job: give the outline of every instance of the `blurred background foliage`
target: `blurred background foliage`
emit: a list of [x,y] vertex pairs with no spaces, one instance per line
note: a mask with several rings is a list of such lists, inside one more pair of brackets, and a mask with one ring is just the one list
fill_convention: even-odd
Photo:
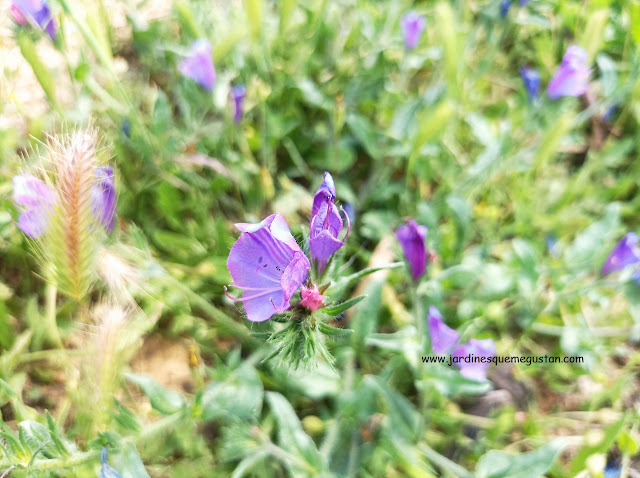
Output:
[[[640,287],[625,276],[599,279],[600,266],[618,239],[639,226],[640,2],[603,0],[514,3],[504,19],[497,1],[470,1],[280,0],[139,2],[51,0],[60,34],[54,43],[42,32],[18,28],[3,13],[0,96],[0,319],[0,406],[5,470],[13,465],[12,476],[97,476],[102,446],[108,446],[110,465],[124,477],[205,476],[470,476],[487,477],[638,476]],[[256,222],[275,211],[284,214],[298,240],[306,237],[312,197],[325,170],[333,174],[341,201],[352,206],[352,233],[342,251],[341,276],[403,258],[391,232],[408,215],[429,228],[428,245],[437,255],[413,297],[405,268],[378,273],[341,291],[344,298],[361,293],[369,295],[339,323],[355,333],[330,341],[338,374],[321,362],[316,370],[292,370],[266,358],[269,353],[248,334],[262,326],[249,323],[222,292],[231,279],[225,261],[237,234],[233,222]],[[107,344],[99,317],[79,317],[76,306],[59,297],[56,315],[67,349],[49,349],[40,325],[45,307],[45,288],[30,247],[15,223],[11,178],[35,158],[51,134],[89,123],[98,128],[116,169],[119,223],[109,251],[129,264],[134,278],[128,287],[140,308],[126,309],[127,325]],[[419,364],[412,311],[417,302],[436,306],[463,337],[494,338],[499,355],[581,355],[585,364],[492,366],[487,384],[464,379],[452,369]],[[536,67],[545,86],[571,43],[586,48],[593,69],[586,97],[529,101],[518,71],[524,65]],[[218,79],[211,93],[179,74],[176,66],[197,37],[210,39]],[[427,17],[427,28],[414,50],[405,50],[399,19],[412,8]],[[87,358],[111,346],[110,386],[96,378]],[[244,118],[236,125],[229,100],[230,87],[242,83],[247,89]]]

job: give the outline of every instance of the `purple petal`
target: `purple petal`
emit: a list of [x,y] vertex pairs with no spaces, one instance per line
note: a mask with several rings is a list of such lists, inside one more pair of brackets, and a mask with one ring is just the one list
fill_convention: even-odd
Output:
[[56,28],[50,8],[47,2],[43,0],[13,0],[12,9],[15,13],[15,8],[19,11],[22,17],[22,22],[20,22],[18,17],[14,14],[14,18],[23,26],[25,21],[46,31],[50,36],[52,40],[55,40],[56,34]]
[[417,44],[426,26],[426,19],[421,15],[413,11],[411,11],[402,17],[401,22],[401,26],[404,38],[406,48],[409,50],[413,49]]
[[583,94],[587,91],[590,72],[587,62],[587,52],[582,48],[575,45],[568,47],[561,64],[556,71],[547,88],[550,99],[555,99],[564,96],[579,96]]
[[540,76],[538,72],[534,69],[526,66],[520,67],[520,72],[522,80],[528,95],[529,101],[531,101],[537,97],[539,90],[541,82]]
[[436,307],[430,306],[428,313],[428,325],[432,348],[435,354],[440,355],[456,345],[459,339],[459,334],[444,323],[442,316]]
[[13,177],[13,182],[14,186],[13,193],[14,202],[21,207],[22,211],[18,220],[18,227],[27,235],[32,238],[37,238],[46,232],[49,222],[49,216],[55,203],[55,195],[52,189],[45,183],[34,176],[29,174],[24,174]]
[[[490,358],[495,356],[495,345],[492,339],[488,339],[480,340],[476,339],[472,339],[465,344],[457,347],[454,351],[453,356],[467,358],[458,362],[461,375],[472,380],[481,381],[486,380],[486,372],[491,363],[490,361],[482,362],[479,359],[483,357]],[[479,361],[476,362],[472,361],[475,359]]]
[[117,204],[116,192],[115,191],[114,171],[111,166],[96,168],[95,174],[98,179],[97,183],[92,189],[93,212],[97,216],[108,232],[112,232],[115,222],[115,216]]
[[626,268],[626,267],[640,263],[640,250],[637,246],[639,239],[637,233],[628,233],[617,243],[607,258],[601,270],[601,276],[604,276],[613,272]]
[[315,194],[314,199],[312,210],[312,218],[318,214],[319,209],[322,205],[327,203],[329,199],[336,199],[336,191],[333,179],[329,172],[325,172],[323,182]]
[[244,289],[242,299],[248,320],[256,322],[267,320],[275,314],[287,310],[290,305],[289,301],[292,296],[302,285],[306,281],[310,264],[293,237],[283,216],[279,214],[273,214],[257,224],[240,223],[235,226],[243,232],[232,248],[228,258],[227,265],[236,287]]
[[235,85],[231,90],[231,96],[234,103],[234,122],[238,123],[242,120],[243,110],[243,105],[246,94],[246,87],[243,85]]
[[405,257],[409,263],[413,280],[416,281],[423,275],[426,267],[428,254],[426,244],[427,227],[417,224],[415,220],[411,219],[406,223],[398,228],[395,232],[396,237],[400,243],[404,253]]
[[216,80],[216,72],[213,62],[211,45],[208,40],[200,39],[193,42],[190,54],[179,64],[179,70],[183,75],[192,79],[208,91],[211,91]]

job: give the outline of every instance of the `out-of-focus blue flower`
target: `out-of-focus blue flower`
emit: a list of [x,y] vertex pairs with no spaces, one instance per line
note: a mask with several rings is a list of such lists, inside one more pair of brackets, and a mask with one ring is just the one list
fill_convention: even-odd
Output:
[[427,228],[423,225],[419,225],[415,220],[411,219],[408,222],[396,229],[395,234],[397,239],[402,247],[406,259],[410,267],[413,280],[416,281],[423,275],[426,268],[428,257],[428,253],[426,245]]
[[405,43],[405,47],[409,50],[415,48],[426,26],[426,18],[414,11],[411,11],[404,15],[401,20],[401,26]]
[[601,277],[611,273],[625,268],[629,266],[640,264],[640,250],[637,246],[639,239],[638,235],[635,233],[628,233],[618,242],[607,258],[601,270]]
[[511,0],[503,0],[500,5],[500,14],[502,18],[506,18],[506,17],[511,6]]
[[523,7],[527,5],[530,1],[531,0],[520,0],[519,3],[520,6]]
[[606,123],[611,123],[617,111],[617,104],[614,103],[606,109],[606,110],[602,117],[603,121],[608,122]]
[[547,249],[552,257],[556,258],[559,257],[560,252],[557,239],[553,234],[547,234],[545,239],[546,243]]
[[129,119],[127,118],[123,118],[120,124],[121,130],[125,137],[130,138],[131,130],[131,124]]
[[587,64],[588,56],[586,50],[578,46],[573,45],[568,47],[560,65],[548,85],[547,90],[550,98],[554,99],[565,96],[579,96],[587,92],[590,69]]
[[290,299],[307,279],[310,264],[291,234],[288,224],[281,214],[276,213],[255,224],[239,223],[235,225],[242,233],[230,251],[227,264],[235,286],[244,290],[242,299],[229,298],[242,301],[249,320],[255,322],[265,321],[277,313],[287,310],[290,306]]
[[121,478],[121,475],[114,469],[110,466],[107,460],[107,448],[106,446],[102,448],[101,454],[101,458],[102,466],[100,473],[99,478]]
[[347,230],[344,239],[340,241],[339,236],[343,228],[343,222],[337,206],[335,205],[336,193],[334,182],[330,173],[325,171],[323,182],[315,194],[312,209],[312,214],[310,224],[310,235],[309,242],[312,258],[317,261],[319,274],[322,274],[330,257],[343,246],[348,236],[350,229],[350,221],[348,215],[345,215],[347,222]]
[[212,47],[209,41],[204,39],[197,39],[192,45],[190,54],[180,63],[178,68],[181,74],[195,81],[208,91],[211,91],[216,80],[216,73],[212,56]]
[[529,101],[533,101],[538,95],[539,90],[541,82],[540,76],[537,70],[523,65],[520,69],[520,74],[526,91],[528,96]]
[[495,356],[495,343],[490,339],[479,340],[477,339],[471,339],[466,344],[456,347],[452,356],[459,357],[458,367],[459,366],[461,375],[472,380],[481,381],[486,380],[486,372],[491,363],[490,361],[484,362],[480,361],[484,357],[490,358]]
[[231,97],[233,101],[234,107],[234,122],[239,124],[242,119],[243,113],[243,106],[244,100],[246,96],[246,88],[244,85],[240,84],[235,86],[231,88]]
[[433,306],[430,306],[428,312],[428,317],[427,317],[429,333],[431,341],[431,346],[434,353],[438,355],[442,354],[456,345],[459,339],[459,333],[445,324],[442,316],[437,308]]
[[13,17],[16,22],[22,26],[32,25],[46,31],[53,41],[56,37],[56,26],[49,6],[46,0],[12,0],[11,11]]

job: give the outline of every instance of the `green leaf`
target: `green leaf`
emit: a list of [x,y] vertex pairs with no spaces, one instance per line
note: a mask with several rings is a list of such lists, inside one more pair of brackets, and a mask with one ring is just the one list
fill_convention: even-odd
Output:
[[113,468],[119,472],[122,478],[149,478],[149,475],[145,469],[144,465],[140,456],[133,443],[128,443],[123,446],[119,454],[113,455],[110,461]]
[[235,417],[244,420],[256,420],[261,410],[264,391],[262,383],[255,369],[247,365],[237,369],[224,381],[210,384],[203,392],[199,402],[202,408],[202,418],[206,421],[221,417]]
[[337,293],[341,291],[346,287],[358,281],[362,278],[368,275],[382,270],[399,268],[404,266],[404,262],[397,262],[381,266],[367,268],[337,281],[328,288],[326,292],[329,296],[337,295]]
[[318,323],[318,328],[320,332],[326,335],[335,336],[347,336],[351,335],[354,331],[353,329],[349,329],[339,328],[332,327],[323,322]]
[[129,373],[124,375],[127,380],[139,386],[144,394],[148,397],[153,408],[163,414],[168,415],[174,413],[186,407],[186,401],[183,395],[176,391],[167,389],[161,385],[152,378],[146,375]]
[[343,313],[350,308],[354,306],[366,297],[366,294],[361,296],[355,297],[338,304],[334,304],[321,308],[320,310],[330,316],[333,317],[337,316]]
[[49,71],[40,59],[35,46],[28,31],[21,29],[18,35],[18,44],[22,54],[30,65],[37,79],[44,91],[52,107],[57,111],[62,112],[55,95],[55,85]]
[[469,379],[461,375],[457,369],[446,365],[424,363],[420,365],[426,368],[426,379],[419,384],[425,388],[431,386],[447,397],[454,397],[460,395],[481,395],[489,392],[492,388],[491,382],[487,381],[482,382]]
[[476,467],[476,478],[536,478],[545,474],[551,467],[558,454],[564,449],[567,444],[563,439],[556,439],[547,445],[534,451],[517,455],[512,455],[501,451],[493,450],[488,452],[480,458]]

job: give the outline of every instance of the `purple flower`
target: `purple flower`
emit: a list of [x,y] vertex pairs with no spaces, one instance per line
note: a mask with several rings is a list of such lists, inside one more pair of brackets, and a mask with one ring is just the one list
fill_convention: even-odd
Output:
[[421,15],[416,12],[412,11],[402,17],[401,22],[401,26],[403,33],[406,49],[409,50],[413,49],[417,44],[423,31],[426,27],[426,19]]
[[413,280],[416,281],[423,275],[427,264],[427,257],[428,253],[426,243],[427,227],[418,224],[414,219],[409,219],[408,222],[396,229],[395,234],[397,239],[400,243],[410,267]]
[[239,223],[235,226],[243,233],[233,246],[228,257],[227,265],[234,282],[234,286],[243,289],[242,298],[233,300],[242,300],[248,320],[255,322],[265,321],[277,313],[283,312],[289,308],[291,298],[307,279],[310,264],[291,234],[287,222],[281,214],[276,213],[256,224]]
[[53,41],[56,37],[56,26],[49,6],[46,0],[12,0],[11,11],[14,18],[17,23],[23,26],[30,24],[40,28],[48,33]]
[[568,47],[560,65],[556,71],[547,88],[550,99],[554,99],[565,96],[579,96],[583,94],[587,91],[588,83],[588,78],[590,74],[590,70],[587,64],[588,55],[584,49],[578,46],[573,45]]
[[178,68],[181,74],[194,80],[208,91],[211,91],[216,80],[216,73],[212,56],[212,47],[209,41],[204,39],[197,39],[192,45],[190,54],[180,63]]
[[[486,372],[492,361],[485,359],[495,357],[495,345],[492,339],[487,339],[481,340],[475,339],[471,339],[466,344],[456,347],[453,354],[454,357],[459,357],[458,365],[463,376],[472,380],[481,381],[486,380]],[[485,362],[481,362],[484,357]]]
[[347,231],[344,240],[339,240],[339,235],[343,228],[343,222],[341,218],[340,212],[335,204],[336,192],[331,173],[325,172],[324,176],[324,180],[322,184],[315,194],[312,209],[312,214],[310,224],[310,237],[309,242],[312,258],[316,260],[318,264],[318,270],[321,275],[330,257],[341,248],[348,236],[350,228],[350,222],[349,217],[345,212],[345,217],[347,221]]
[[231,92],[231,96],[234,103],[234,122],[239,124],[242,119],[243,113],[243,105],[246,94],[246,87],[242,84],[232,87]]
[[500,14],[502,18],[506,18],[506,17],[511,6],[511,0],[503,0],[500,5]]
[[640,250],[637,246],[639,239],[638,235],[635,233],[628,233],[618,242],[607,258],[601,270],[601,276],[603,276],[625,268],[628,266],[635,265],[640,263]]
[[541,82],[539,73],[534,69],[523,65],[520,69],[520,74],[525,88],[528,95],[529,101],[533,101],[537,97]]
[[93,211],[96,216],[104,226],[108,232],[112,232],[115,222],[115,217],[117,201],[115,189],[114,172],[112,166],[96,167],[95,174],[98,180],[92,189],[92,197]]
[[443,318],[438,309],[434,306],[430,306],[428,312],[428,326],[432,349],[435,354],[439,355],[456,345],[459,339],[459,334],[444,323]]
[[22,211],[18,220],[18,227],[28,236],[32,238],[37,238],[41,236],[46,232],[49,222],[49,217],[56,202],[53,190],[41,180],[30,174],[21,174],[13,178],[13,196],[15,203],[21,206]]

